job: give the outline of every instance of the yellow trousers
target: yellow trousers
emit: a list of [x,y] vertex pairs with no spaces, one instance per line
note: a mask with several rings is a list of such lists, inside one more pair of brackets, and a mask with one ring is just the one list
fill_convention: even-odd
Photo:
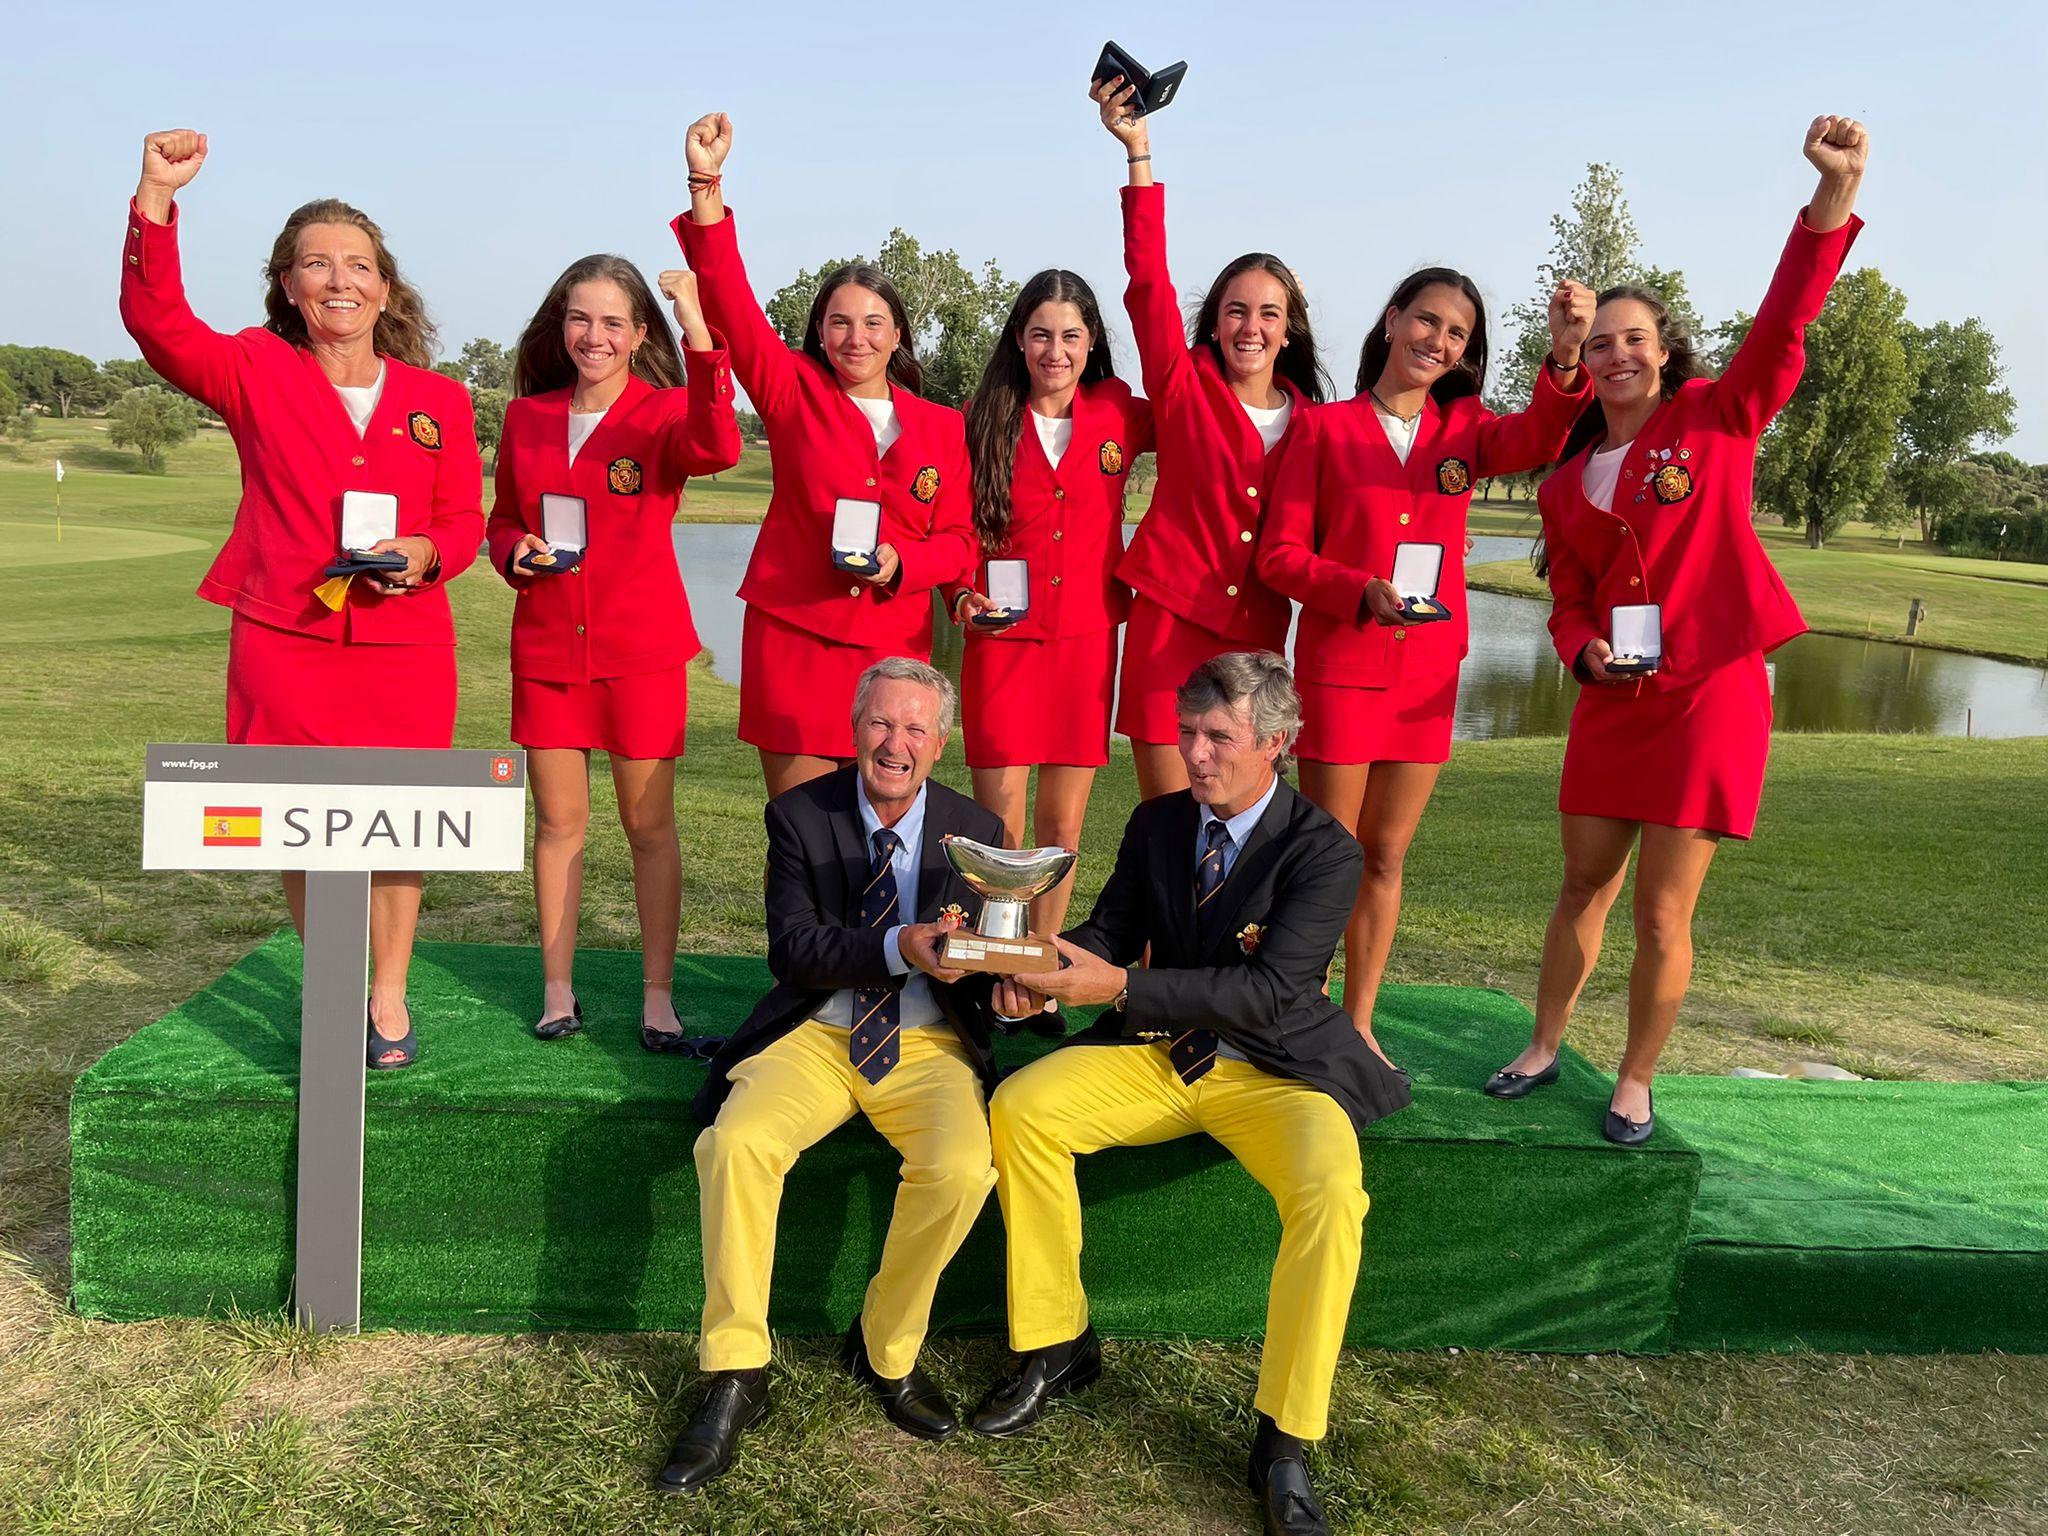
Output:
[[732,1090],[715,1122],[696,1141],[706,1292],[699,1352],[700,1367],[707,1372],[762,1367],[771,1357],[767,1315],[779,1207],[786,1176],[799,1154],[857,1113],[863,1113],[902,1157],[901,1180],[879,1266],[863,1300],[862,1327],[870,1361],[880,1376],[906,1376],[922,1347],[937,1281],[970,1229],[995,1182],[982,1084],[961,1043],[945,1026],[903,1032],[900,1062],[877,1084],[869,1084],[850,1064],[846,1032],[808,1021],[731,1070]]
[[1003,1081],[991,1104],[992,1143],[1007,1237],[1008,1316],[1012,1347],[1022,1353],[1074,1338],[1088,1326],[1088,1308],[1080,1277],[1082,1227],[1074,1157],[1109,1147],[1159,1143],[1204,1131],[1220,1142],[1275,1199],[1283,1229],[1270,1287],[1256,1406],[1288,1434],[1315,1440],[1326,1432],[1330,1391],[1357,1275],[1366,1210],[1357,1134],[1342,1108],[1323,1091],[1227,1057],[1193,1085],[1181,1082],[1164,1049],[1140,1044],[1061,1048]]

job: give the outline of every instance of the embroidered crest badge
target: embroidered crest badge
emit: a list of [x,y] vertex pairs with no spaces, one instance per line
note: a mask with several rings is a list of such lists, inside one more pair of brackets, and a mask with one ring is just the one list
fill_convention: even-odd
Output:
[[607,481],[610,491],[616,494],[627,495],[637,494],[642,488],[642,467],[637,461],[629,457],[620,457],[610,463],[607,470]]
[[442,446],[441,430],[437,420],[423,410],[409,413],[408,428],[410,437],[417,445],[429,450],[438,451]]
[[1116,476],[1123,472],[1125,460],[1123,450],[1119,443],[1112,439],[1104,441],[1100,446],[1098,457],[1100,470],[1105,476]]
[[1263,926],[1255,922],[1248,924],[1237,933],[1236,937],[1243,953],[1249,956],[1255,953],[1262,942],[1265,930]]
[[1460,458],[1453,457],[1443,460],[1437,467],[1437,479],[1440,492],[1446,495],[1460,495],[1471,489],[1472,483],[1470,466]]
[[935,466],[925,466],[919,470],[913,482],[912,493],[915,499],[921,504],[929,504],[935,499],[940,487],[940,475]]
[[1689,470],[1683,463],[1668,463],[1655,472],[1652,487],[1658,501],[1663,504],[1668,505],[1681,501],[1692,493],[1693,481]]

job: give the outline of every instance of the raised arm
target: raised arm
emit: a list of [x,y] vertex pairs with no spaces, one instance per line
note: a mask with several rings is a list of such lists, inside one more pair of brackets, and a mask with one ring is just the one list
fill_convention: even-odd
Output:
[[144,142],[142,171],[128,217],[119,303],[123,322],[150,365],[174,386],[204,403],[226,420],[239,401],[239,362],[243,351],[235,339],[207,327],[192,311],[183,288],[174,196],[196,177],[207,155],[207,135],[187,129],[148,134]]
[[1807,132],[1803,154],[1820,172],[1817,188],[1783,249],[1771,283],[1747,335],[1712,391],[1713,411],[1725,427],[1758,437],[1796,389],[1805,364],[1805,329],[1821,312],[1828,292],[1862,225],[1853,212],[1868,156],[1868,134],[1861,124],[1848,117],[1826,115],[1814,119]]
[[699,302],[695,275],[687,271],[670,270],[659,274],[660,291],[671,300],[682,338],[686,383],[681,411],[671,416],[663,437],[664,459],[677,479],[717,473],[737,465],[743,448],[734,409],[730,355],[723,338],[708,326]]
[[722,196],[722,167],[732,145],[732,123],[725,113],[710,113],[690,125],[685,142],[691,194],[691,210],[671,223],[689,266],[699,279],[701,304],[708,323],[717,325],[727,338],[734,370],[757,412],[771,419],[796,403],[798,362],[765,314],[753,290],[737,248],[734,227]]
[[1592,289],[1567,279],[1557,285],[1546,311],[1552,345],[1537,373],[1530,403],[1523,411],[1484,419],[1479,428],[1475,477],[1482,478],[1529,471],[1557,458],[1579,413],[1592,397],[1590,370],[1581,367],[1581,350],[1589,333],[1596,306]]
[[1125,105],[1134,91],[1117,77],[1090,87],[1104,126],[1125,149],[1129,176],[1122,197],[1125,261],[1128,277],[1125,300],[1139,357],[1146,393],[1154,403],[1160,402],[1191,373],[1186,330],[1167,262],[1162,189],[1154,182],[1147,119],[1130,113]]

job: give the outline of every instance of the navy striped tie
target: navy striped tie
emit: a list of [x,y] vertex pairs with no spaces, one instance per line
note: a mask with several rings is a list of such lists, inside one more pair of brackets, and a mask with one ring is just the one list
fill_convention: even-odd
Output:
[[[900,983],[883,988],[854,990],[854,1018],[849,1036],[849,1053],[853,1066],[869,1083],[879,1083],[900,1058]],[[894,831],[880,828],[872,834],[873,854],[867,884],[861,896],[861,923],[868,928],[886,928],[901,923],[893,859],[902,842]]]
[[[1226,822],[1212,818],[1204,827],[1205,846],[1196,873],[1196,908],[1198,926],[1201,911],[1217,894],[1224,882],[1226,853],[1233,843]],[[1212,1030],[1195,1029],[1184,1032],[1170,1041],[1167,1048],[1170,1059],[1183,1082],[1193,1084],[1208,1072],[1214,1064],[1218,1043],[1218,1035]]]

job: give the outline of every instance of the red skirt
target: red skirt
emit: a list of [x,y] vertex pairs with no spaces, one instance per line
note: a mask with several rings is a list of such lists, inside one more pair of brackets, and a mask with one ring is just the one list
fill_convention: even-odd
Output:
[[[903,653],[887,648],[837,642],[802,629],[749,604],[743,620],[739,739],[765,752],[849,759],[854,755],[851,719],[855,687],[862,672],[872,663]],[[912,658],[929,662],[929,654]]]
[[1111,706],[1116,667],[1116,629],[1058,639],[996,639],[969,631],[964,648],[962,684],[966,761],[971,768],[1051,765],[1101,768],[1107,764]]
[[1180,740],[1175,694],[1197,665],[1217,655],[1251,648],[1179,617],[1140,593],[1134,598],[1125,632],[1114,728],[1135,742],[1159,745],[1174,745]]
[[1769,749],[1773,709],[1764,659],[1760,651],[1716,669],[1696,683],[1666,692],[1623,685],[1583,685],[1570,722],[1559,796],[1560,812],[1706,830],[1742,839],[1751,836],[1758,810]]
[[226,692],[226,736],[232,744],[446,749],[451,747],[457,702],[456,654],[452,644],[384,644],[326,640],[261,623],[236,611],[231,620]]
[[685,754],[688,710],[687,667],[678,667],[573,685],[514,676],[510,735],[522,747],[538,750],[557,749],[602,750],[616,757],[635,759],[678,758]]
[[1437,764],[1445,763],[1450,755],[1459,673],[1456,667],[1437,675],[1403,680],[1389,687],[1375,688],[1297,680],[1304,722],[1295,750],[1300,759],[1332,764],[1361,764],[1386,761]]

